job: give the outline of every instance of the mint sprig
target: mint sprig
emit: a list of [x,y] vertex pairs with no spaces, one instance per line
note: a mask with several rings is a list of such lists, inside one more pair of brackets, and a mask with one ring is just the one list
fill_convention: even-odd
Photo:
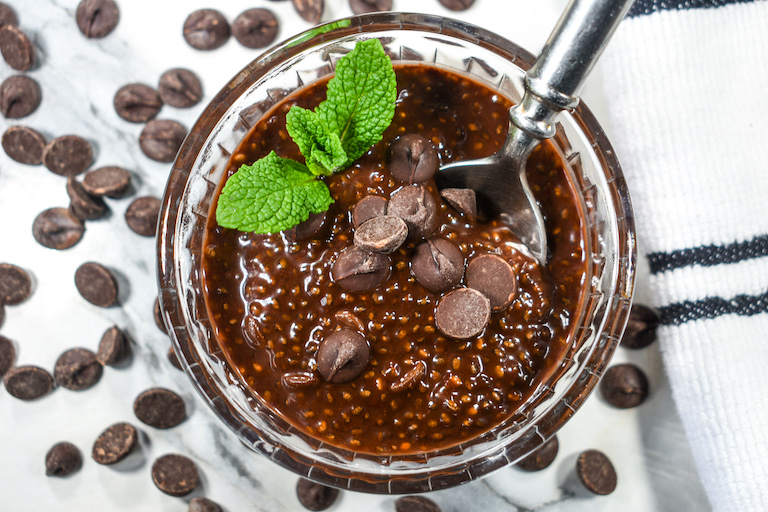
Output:
[[346,168],[363,155],[373,145],[379,142],[394,116],[396,93],[396,80],[392,65],[379,40],[371,39],[356,44],[355,48],[337,63],[335,76],[328,83],[327,99],[312,111],[295,106],[290,109],[286,118],[288,132],[304,157],[306,164],[279,157],[274,152],[250,165],[244,165],[228,179],[220,195],[216,211],[217,222],[223,227],[259,233],[274,233],[290,228],[308,218],[309,214],[326,211],[333,201],[327,185],[315,177],[331,175]]

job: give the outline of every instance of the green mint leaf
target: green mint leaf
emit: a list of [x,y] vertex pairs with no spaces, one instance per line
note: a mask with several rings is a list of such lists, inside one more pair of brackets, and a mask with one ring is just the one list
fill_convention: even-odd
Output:
[[391,122],[394,115],[396,95],[396,78],[391,62],[378,39],[369,39],[356,44],[355,48],[337,63],[335,77],[328,82],[327,100],[317,107],[316,111],[321,119],[331,132],[338,134],[347,157],[346,166],[358,159],[375,144],[380,141],[384,132]]
[[306,166],[290,159],[279,157],[273,152],[249,166],[244,165],[228,179],[220,194],[216,211],[216,219],[219,225],[223,227],[258,233],[274,233],[290,228],[307,219],[310,213],[319,213],[327,210],[333,201],[328,187],[309,172]]
[[305,158],[307,167],[314,175],[330,175],[342,169],[348,161],[339,136],[331,131],[318,115],[314,112],[294,105],[289,111],[286,118],[288,133],[296,143]]

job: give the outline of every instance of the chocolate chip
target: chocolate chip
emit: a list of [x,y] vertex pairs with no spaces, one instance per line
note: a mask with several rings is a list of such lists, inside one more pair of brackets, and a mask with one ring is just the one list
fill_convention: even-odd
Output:
[[170,363],[177,369],[183,371],[181,364],[174,348],[172,346],[168,348],[167,357]]
[[155,235],[159,215],[161,206],[161,201],[157,198],[148,196],[135,199],[129,206],[126,211],[125,216],[126,221],[130,229],[141,236],[152,237]]
[[599,451],[595,450],[588,450],[580,454],[577,460],[576,466],[576,470],[578,478],[581,482],[590,492],[600,495],[607,495],[611,493],[615,490],[617,483],[617,476],[614,468],[611,462],[606,455]]
[[99,263],[91,262],[83,263],[76,271],[75,276],[75,284],[82,297],[92,304],[101,307],[109,307],[117,303],[118,291],[117,279],[111,271]]
[[296,242],[316,238],[322,233],[327,232],[329,225],[327,211],[319,213],[311,213],[306,220],[291,228],[284,231],[286,239],[290,242]]
[[18,71],[28,71],[32,66],[35,59],[35,49],[28,36],[22,31],[15,26],[7,25],[0,28],[0,52],[9,66]]
[[199,475],[198,470],[194,462],[185,456],[178,454],[167,454],[157,459],[154,463],[151,471],[153,481],[159,490],[169,495],[177,497],[184,496],[190,493],[197,487],[199,480]]
[[44,136],[38,132],[30,128],[22,126],[15,126],[9,128],[2,136],[2,146],[7,155],[12,159],[20,163],[28,165],[38,165],[42,163],[43,150],[46,144],[46,140]]
[[151,120],[145,126],[140,135],[139,142],[142,152],[149,158],[156,161],[167,163],[172,163],[187,134],[186,128],[178,122],[170,120]]
[[71,390],[78,391],[87,389],[95,385],[100,379],[104,369],[97,359],[97,355],[88,349],[80,348],[75,348],[66,351],[60,356],[56,362],[54,369],[54,377],[58,385]]
[[213,50],[223,45],[230,38],[230,27],[225,17],[218,11],[211,9],[202,9],[194,12],[189,15],[186,20],[183,27],[183,35],[188,44],[194,48],[200,50]]
[[155,428],[162,429],[172,428],[180,424],[184,420],[186,413],[185,403],[181,397],[172,391],[164,388],[152,388],[141,393],[134,401],[134,412],[138,419],[144,423]]
[[202,86],[200,81],[196,75],[190,70],[181,68],[174,68],[163,73],[160,78],[158,88],[159,95],[163,102],[171,106],[179,108],[186,108],[191,107],[198,103],[202,97]]
[[48,394],[53,388],[53,379],[49,372],[41,368],[34,366],[21,366],[12,368],[5,374],[4,382],[7,392],[16,398],[23,400],[34,400]]
[[433,197],[422,185],[403,187],[392,195],[387,206],[387,214],[402,218],[409,227],[409,239],[418,239],[427,236],[435,230],[437,223],[437,208]]
[[130,354],[130,346],[127,337],[120,328],[113,326],[105,331],[100,341],[97,353],[97,360],[103,365],[112,366],[118,363]]
[[649,393],[649,386],[648,381],[643,371],[637,367],[631,364],[621,364],[610,367],[603,376],[600,382],[600,391],[602,396],[607,402],[615,407],[624,409],[636,407],[645,401]]
[[386,198],[380,196],[370,195],[362,198],[355,204],[352,210],[352,218],[354,227],[357,228],[365,222],[375,217],[385,215],[387,207],[388,201]]
[[110,465],[115,464],[125,459],[134,449],[138,441],[138,432],[135,427],[127,423],[118,423],[111,426],[99,435],[94,444],[92,450],[92,458],[98,463],[104,465]]
[[407,371],[404,375],[390,385],[390,389],[395,392],[411,388],[419,382],[425,374],[426,370],[426,365],[421,361],[417,361],[412,368]]
[[433,293],[439,294],[452,288],[461,282],[464,272],[465,259],[458,247],[454,243],[439,237],[433,237],[417,246],[413,254],[411,265],[411,269],[414,276],[421,285]]
[[14,343],[4,336],[0,335],[0,378],[2,378],[9,369],[12,368],[15,363],[16,357],[16,351]]
[[626,348],[635,349],[645,348],[651,344],[656,340],[656,333],[660,320],[657,312],[650,308],[639,304],[633,304],[630,313],[626,329],[621,340],[621,346]]
[[0,27],[9,26],[18,26],[18,18],[14,10],[8,5],[4,3],[0,3]]
[[441,512],[441,508],[432,500],[423,496],[405,496],[397,499],[395,502],[395,508],[396,512]]
[[518,462],[516,466],[524,471],[533,472],[539,471],[549,467],[556,458],[559,448],[559,443],[557,437],[553,435],[547,442]]
[[82,222],[78,219],[66,208],[51,208],[40,213],[36,218],[32,226],[33,235],[36,241],[45,247],[53,249],[62,250],[67,249],[75,245],[79,242],[83,235],[85,228]]
[[20,267],[3,262],[0,266],[0,305],[16,305],[28,299],[31,294],[32,288],[32,284],[31,279],[28,273]]
[[259,48],[263,48],[272,44],[276,37],[278,32],[279,25],[277,20],[272,12],[263,8],[253,8],[242,12],[234,21],[232,25],[232,32],[236,40],[246,47],[254,49]]
[[160,305],[159,298],[157,298],[154,303],[153,311],[154,315],[154,320],[157,326],[164,334],[168,334],[168,332],[163,319]]
[[442,5],[447,8],[454,11],[461,11],[465,10],[469,8],[474,4],[475,0],[439,0]]
[[491,309],[489,299],[479,291],[469,288],[458,288],[446,294],[437,305],[435,317],[438,329],[446,335],[458,339],[465,339],[477,336],[483,331],[489,322]]
[[41,103],[42,95],[39,84],[34,80],[26,76],[17,75],[7,78],[0,86],[0,110],[5,118],[12,119],[16,119],[26,117],[35,111]]
[[159,112],[163,105],[163,101],[157,91],[149,86],[139,83],[131,83],[120,88],[115,94],[113,101],[113,105],[116,112],[121,118],[129,122],[136,123],[144,123],[154,118]]
[[66,190],[70,200],[70,210],[75,217],[83,221],[97,219],[103,216],[108,210],[106,205],[100,197],[90,195],[81,184],[73,178],[69,178],[67,182]]
[[88,38],[102,38],[112,32],[117,25],[119,20],[119,11],[116,3],[112,0],[82,0],[79,4],[76,10],[75,16],[77,24],[81,32]]
[[398,249],[405,241],[408,235],[408,227],[404,220],[398,217],[387,215],[371,218],[357,228],[354,234],[354,243],[361,248],[371,252],[390,253]]
[[354,14],[358,15],[375,12],[388,11],[392,9],[393,0],[350,0],[349,4]]
[[67,177],[73,177],[82,173],[90,166],[93,160],[92,148],[86,140],[78,136],[72,135],[66,135],[53,140],[44,148],[43,157],[43,162],[46,167],[55,174]]
[[352,381],[362,373],[368,363],[370,352],[370,348],[366,339],[358,332],[347,329],[342,329],[332,333],[323,339],[317,353],[317,367],[321,374],[327,381],[339,384]]
[[429,180],[436,173],[439,163],[437,152],[429,140],[417,134],[407,134],[397,138],[390,146],[388,162],[390,172],[396,179],[410,184],[422,182]]
[[296,491],[299,502],[307,509],[313,511],[322,511],[332,506],[337,499],[339,494],[339,490],[328,486],[314,482],[302,477],[297,483]]
[[385,281],[389,275],[390,269],[390,261],[386,255],[379,253],[370,253],[356,246],[352,245],[341,252],[331,268],[333,280],[348,292],[358,293],[375,289]]
[[188,512],[222,512],[221,507],[216,503],[206,498],[202,497],[198,497],[191,500],[189,504]]
[[124,196],[129,190],[131,183],[131,175],[129,171],[120,167],[111,166],[96,169],[87,173],[84,177],[82,183],[83,188],[90,194],[94,196],[104,196],[112,198],[119,198]]
[[46,476],[60,477],[64,477],[74,473],[80,469],[82,465],[82,455],[79,449],[74,445],[68,442],[61,442],[56,444],[47,452],[45,460],[46,472]]
[[299,15],[305,20],[313,24],[319,23],[324,9],[324,0],[293,0],[294,7]]
[[461,188],[447,188],[440,191],[441,197],[458,212],[463,214],[471,220],[473,220],[477,215],[477,204],[475,191],[471,189]]
[[466,283],[468,287],[479,291],[489,298],[492,310],[497,311],[511,305],[517,294],[517,278],[511,265],[504,259],[496,255],[484,254],[473,258],[468,264],[466,272]]

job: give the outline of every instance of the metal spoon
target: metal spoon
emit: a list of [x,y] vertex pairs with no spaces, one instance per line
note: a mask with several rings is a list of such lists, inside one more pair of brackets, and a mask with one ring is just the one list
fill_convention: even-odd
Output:
[[507,139],[499,152],[486,158],[448,164],[441,167],[436,177],[441,188],[470,188],[476,191],[481,202],[485,200],[520,239],[529,252],[542,263],[546,262],[547,243],[543,217],[527,183],[525,165],[528,157],[541,140],[555,135],[555,120],[561,111],[575,108],[579,101],[578,96],[592,68],[634,0],[571,0],[534,64],[525,75],[525,93],[521,101],[510,109],[510,124]]

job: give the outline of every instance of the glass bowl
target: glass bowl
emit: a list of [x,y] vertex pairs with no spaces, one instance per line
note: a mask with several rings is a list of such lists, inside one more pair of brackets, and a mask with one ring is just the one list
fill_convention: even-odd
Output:
[[427,453],[385,456],[357,453],[325,444],[295,428],[263,403],[229,367],[223,351],[214,336],[204,301],[201,266],[202,247],[210,206],[230,156],[255,122],[287,93],[334,71],[334,63],[362,39],[379,38],[394,61],[421,61],[468,74],[516,102],[522,96],[524,71],[534,63],[534,56],[500,36],[461,21],[424,14],[388,13],[361,16],[323,25],[291,39],[261,55],[232,79],[206,108],[179,151],[166,188],[158,229],[158,272],[162,313],[181,363],[202,398],[248,447],[298,474],[321,483],[355,491],[398,494],[432,491],[465,483],[517,461],[543,444],[575,413],[597,383],[618,343],[628,319],[635,274],[635,233],[630,201],[619,164],[602,129],[584,104],[561,115],[555,142],[581,199],[585,228],[588,271],[575,334],[561,365],[514,416],[484,434],[459,445]]

